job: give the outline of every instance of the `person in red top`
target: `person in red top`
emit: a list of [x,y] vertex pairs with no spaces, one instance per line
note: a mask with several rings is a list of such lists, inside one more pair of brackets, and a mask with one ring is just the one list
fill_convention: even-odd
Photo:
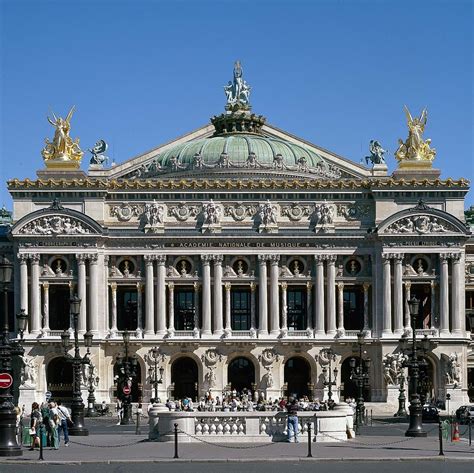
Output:
[[298,405],[296,399],[290,396],[289,401],[286,407],[288,413],[287,426],[287,441],[290,442],[292,441],[291,438],[294,437],[294,442],[298,444],[298,430],[299,426],[297,414],[298,409]]

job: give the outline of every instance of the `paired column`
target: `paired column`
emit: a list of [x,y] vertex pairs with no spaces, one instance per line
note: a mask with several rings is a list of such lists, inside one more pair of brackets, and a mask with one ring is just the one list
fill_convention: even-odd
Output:
[[20,309],[24,309],[27,314],[29,310],[28,303],[28,268],[27,263],[28,259],[28,255],[24,254],[18,254],[17,258],[18,257],[20,265],[20,286],[21,290],[20,295]]
[[270,258],[271,267],[270,270],[270,334],[277,335],[279,334],[280,327],[279,326],[279,290],[278,286],[279,272],[279,268],[278,263],[280,258],[279,255],[271,255]]
[[267,263],[268,255],[258,255],[259,267],[259,331],[258,329],[259,335],[268,335],[268,308],[267,285]]
[[210,266],[210,262],[212,259],[212,255],[201,255],[202,267],[202,295],[203,299],[202,302],[202,335],[211,335],[211,285]]
[[391,310],[391,254],[382,254],[383,274],[382,273],[383,285],[383,307],[382,332],[382,336],[392,335]]
[[39,266],[40,254],[30,254],[31,264],[31,324],[30,333],[34,335],[38,335],[40,333],[41,325],[40,291],[39,276],[40,275]]
[[256,299],[255,295],[256,289],[256,284],[253,282],[250,283],[251,299],[251,329],[255,336],[256,324]]
[[312,319],[313,310],[312,305],[312,299],[311,295],[312,291],[312,283],[308,281],[306,284],[307,302],[307,330],[312,330],[313,326]]
[[282,334],[286,334],[287,330],[288,330],[287,313],[287,289],[288,285],[285,281],[281,283],[282,305],[281,312],[282,316],[281,323],[281,330]]
[[[168,286],[168,312],[169,316],[168,323],[168,330],[170,334],[173,334],[175,329],[174,320],[174,283],[169,281]],[[196,301],[195,304],[196,306]]]
[[324,255],[315,255],[316,266],[315,287],[315,301],[314,305],[315,311],[315,336],[321,336],[325,335],[324,310]]
[[363,314],[364,318],[364,322],[363,331],[368,331],[370,330],[369,325],[369,292],[370,284],[369,282],[365,282],[364,284],[363,282],[364,300],[364,312]]
[[[89,255],[90,267],[90,282],[89,286],[90,290],[89,299],[89,327],[90,331],[97,335],[98,331],[98,291],[99,287],[98,270],[98,254]],[[85,300],[80,304],[85,306]]]
[[223,325],[222,302],[222,278],[223,274],[222,269],[223,255],[214,255],[214,278],[213,297],[214,335],[221,336],[223,332]]
[[232,330],[231,323],[231,283],[227,282],[226,284],[225,282],[225,329],[226,337],[230,335]]
[[340,281],[337,285],[338,302],[337,307],[338,311],[337,312],[337,329],[338,333],[342,335],[344,332],[344,283]]
[[144,255],[145,265],[145,285],[146,297],[145,320],[145,336],[153,336],[155,332],[154,323],[154,293],[153,288],[154,274],[153,267],[154,255]]
[[43,331],[44,335],[47,335],[50,330],[49,323],[49,283],[44,281],[43,286]]
[[78,321],[78,331],[83,334],[86,330],[87,302],[86,296],[87,294],[86,283],[86,265],[87,255],[83,254],[76,254],[76,258],[78,266],[78,296],[81,300],[80,311]]
[[403,287],[402,274],[403,276],[402,266],[403,254],[395,254],[394,257],[394,333],[400,336],[403,332]]
[[200,305],[199,294],[201,287],[199,283],[195,281],[194,286],[194,299],[195,303],[194,330],[196,334],[198,334],[200,329]]
[[461,278],[461,253],[454,253],[451,255],[452,265],[452,294],[451,298],[452,306],[452,335],[463,336],[462,323],[461,321],[464,317],[464,312],[461,308],[464,304],[464,296],[460,296]]
[[136,286],[137,288],[137,320],[136,337],[138,338],[142,338],[143,334],[143,308],[142,306],[143,300],[142,296],[143,286],[141,282],[137,282]]
[[118,331],[117,324],[117,285],[114,281],[110,284],[112,300],[111,301],[111,335],[113,339],[116,335]]
[[439,255],[440,259],[440,335],[445,336],[449,335],[449,275],[448,264],[449,254],[443,253]]
[[333,337],[336,333],[336,310],[335,267],[336,255],[326,255],[327,265],[327,334]]
[[[156,296],[157,318],[157,335],[161,336],[165,335],[166,331],[166,284],[165,280],[166,276],[166,269],[165,265],[166,261],[166,255],[156,255],[157,267],[157,289]],[[154,286],[151,284],[152,288]]]
[[437,320],[437,311],[436,290],[436,281],[431,281],[431,324],[430,328],[433,329],[437,328],[438,325]]
[[409,306],[408,302],[411,298],[411,282],[406,280],[405,285],[405,318],[404,325],[405,331],[410,331],[411,329],[411,322]]

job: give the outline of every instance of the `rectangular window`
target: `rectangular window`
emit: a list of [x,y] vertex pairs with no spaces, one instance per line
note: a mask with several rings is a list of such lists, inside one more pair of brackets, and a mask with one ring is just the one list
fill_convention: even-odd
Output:
[[193,330],[195,327],[195,310],[194,291],[184,289],[175,291],[174,312],[174,322],[176,330]]
[[250,330],[250,291],[243,289],[236,289],[231,291],[231,326],[232,330]]
[[306,291],[301,289],[295,288],[288,288],[287,295],[287,320],[288,330],[304,330],[306,327]]
[[117,326],[119,330],[126,330],[133,331],[137,329],[138,317],[138,306],[137,301],[138,297],[136,288],[128,286],[117,286]]
[[362,288],[358,286],[352,287],[345,287],[343,292],[344,324],[344,328],[347,330],[362,330],[364,325],[364,312],[363,292]]

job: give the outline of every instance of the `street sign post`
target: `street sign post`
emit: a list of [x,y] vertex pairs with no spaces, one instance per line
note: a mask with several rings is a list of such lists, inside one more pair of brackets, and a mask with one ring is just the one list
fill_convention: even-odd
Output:
[[13,379],[11,375],[8,373],[0,373],[0,388],[6,389],[10,387],[13,383]]

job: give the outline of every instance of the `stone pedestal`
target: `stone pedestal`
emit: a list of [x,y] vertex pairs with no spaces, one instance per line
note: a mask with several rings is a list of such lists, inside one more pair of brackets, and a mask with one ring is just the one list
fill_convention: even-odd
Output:
[[[387,395],[386,404],[387,410],[393,411],[394,415],[398,410],[399,403],[398,398],[400,393],[399,389],[399,385],[387,385]],[[408,407],[409,401],[406,386],[405,388],[405,398],[406,396],[405,408],[408,413]]]
[[378,177],[383,176],[387,176],[388,168],[388,167],[385,163],[381,163],[379,164],[374,164],[372,168],[372,176],[376,176]]
[[449,394],[450,396],[449,404],[446,399],[446,409],[448,412],[448,404],[449,406],[449,412],[451,413],[456,411],[460,406],[464,405],[469,404],[469,398],[467,393],[467,389],[465,389],[458,387],[453,387],[456,385],[446,385],[446,395]]
[[30,413],[31,409],[32,402],[38,402],[37,400],[36,391],[35,387],[25,386],[19,386],[19,394],[18,405],[20,408],[25,405],[26,412]]

